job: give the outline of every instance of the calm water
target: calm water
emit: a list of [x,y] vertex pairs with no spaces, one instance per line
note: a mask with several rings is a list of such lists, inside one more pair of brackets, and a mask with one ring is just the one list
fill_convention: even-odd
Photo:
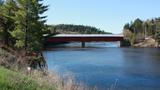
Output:
[[44,54],[46,61],[47,59],[48,66],[50,71],[54,71],[56,70],[62,77],[68,74],[68,73],[73,74],[77,82],[82,82],[87,85],[90,86],[96,86],[101,90],[106,90],[114,84],[116,88],[113,90],[160,90],[160,49],[148,48],[118,48],[118,47],[117,43],[93,43],[87,44],[88,48],[77,48],[81,44],[77,43],[70,43],[72,44],[63,45],[57,48],[55,48],[51,51],[45,51]]

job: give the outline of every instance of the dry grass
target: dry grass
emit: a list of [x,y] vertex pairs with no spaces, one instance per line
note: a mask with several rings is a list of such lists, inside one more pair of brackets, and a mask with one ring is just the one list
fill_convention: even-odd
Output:
[[90,88],[83,84],[77,84],[72,75],[68,75],[64,77],[65,79],[65,80],[60,77],[60,76],[55,73],[47,73],[46,75],[46,72],[40,72],[36,70],[34,70],[33,72],[32,70],[31,77],[33,78],[41,85],[47,84],[47,85],[51,87],[53,86],[57,89],[55,90],[95,90],[97,89]]
[[[36,79],[39,85],[43,85],[45,84],[49,86],[49,87],[53,87],[53,85],[55,89],[58,90],[102,90],[96,87],[97,86],[93,87],[89,87],[82,83],[76,83],[76,80],[75,80],[73,75],[71,74],[70,73],[64,76],[63,79],[58,74],[53,72],[53,73],[40,72],[36,70],[32,71],[31,77],[35,79],[35,81]],[[105,89],[107,90],[116,90],[118,82],[118,79],[116,79],[113,84],[109,85],[111,86]]]
[[12,51],[11,53],[9,50],[9,52],[5,50],[0,48],[0,65],[12,70],[17,70],[22,69],[26,67],[27,67],[28,63],[28,57],[23,56],[23,53],[21,52]]
[[0,49],[0,65],[1,65],[8,68],[15,68],[12,66],[15,66],[16,62],[15,64],[16,60],[15,56],[10,53],[9,53],[6,51],[2,49]]
[[141,42],[134,45],[134,47],[158,47],[156,40],[151,37],[148,37],[148,38]]

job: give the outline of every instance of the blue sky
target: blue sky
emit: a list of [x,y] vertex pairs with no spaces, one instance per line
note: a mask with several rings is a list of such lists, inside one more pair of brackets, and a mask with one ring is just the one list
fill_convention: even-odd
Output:
[[47,24],[68,24],[85,25],[94,26],[101,29],[102,30],[104,30],[108,32],[117,33],[121,33],[123,28],[123,25],[128,22],[137,18],[139,18],[143,20],[154,18],[156,17],[160,17],[160,0],[44,0],[45,4],[48,5],[49,5],[49,10],[45,13],[48,17],[47,18]]

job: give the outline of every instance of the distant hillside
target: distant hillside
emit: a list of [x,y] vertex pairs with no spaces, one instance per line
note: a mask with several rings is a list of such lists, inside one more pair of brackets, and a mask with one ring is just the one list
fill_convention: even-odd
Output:
[[55,33],[68,34],[111,34],[111,33],[103,31],[103,30],[98,29],[94,27],[81,25],[77,25],[65,24],[61,24],[57,25],[49,25],[49,30],[50,28],[51,33]]

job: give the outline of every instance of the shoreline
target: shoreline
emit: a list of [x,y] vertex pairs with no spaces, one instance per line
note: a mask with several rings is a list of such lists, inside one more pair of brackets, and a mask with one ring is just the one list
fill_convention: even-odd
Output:
[[160,46],[160,44],[159,46],[157,41],[156,43],[156,40],[150,37],[141,42],[134,44],[133,47],[137,47],[148,48],[159,48]]

